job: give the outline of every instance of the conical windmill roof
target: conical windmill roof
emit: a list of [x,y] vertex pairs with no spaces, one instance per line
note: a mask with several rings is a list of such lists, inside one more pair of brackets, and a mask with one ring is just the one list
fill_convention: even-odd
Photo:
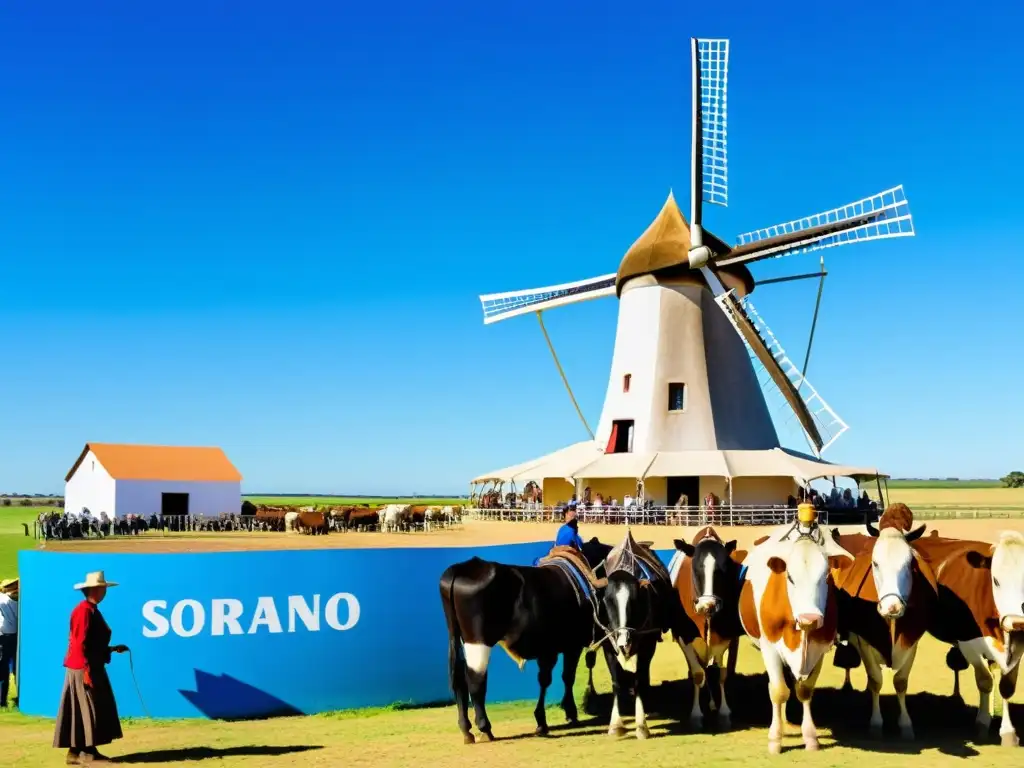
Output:
[[[655,274],[664,277],[687,273],[693,275],[694,279],[703,282],[703,278],[698,272],[690,272],[689,254],[692,244],[689,224],[670,190],[662,209],[647,228],[629,248],[620,263],[616,278],[616,293],[620,296],[623,285],[630,279],[649,274]],[[717,270],[718,275],[727,288],[736,290],[740,297],[753,292],[755,282],[747,267],[741,263]],[[717,251],[729,250],[727,246],[705,230],[705,244],[720,243],[713,248]]]
[[682,265],[689,269],[689,253],[691,246],[691,241],[689,225],[670,191],[662,209],[644,232],[627,251],[619,266],[616,279],[616,291],[620,294],[623,283],[634,277],[661,271]]

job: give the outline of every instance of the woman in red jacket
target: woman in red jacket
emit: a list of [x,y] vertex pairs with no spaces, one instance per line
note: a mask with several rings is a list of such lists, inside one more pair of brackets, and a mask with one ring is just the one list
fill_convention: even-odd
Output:
[[97,606],[104,598],[108,587],[115,587],[118,583],[106,581],[102,571],[87,574],[86,580],[73,588],[83,591],[84,598],[71,613],[69,645],[64,664],[66,675],[55,726],[54,747],[68,749],[66,764],[92,764],[109,760],[97,751],[97,747],[108,744],[122,735],[115,699],[105,668],[113,652],[121,653],[128,649],[124,646],[110,646],[111,632]]

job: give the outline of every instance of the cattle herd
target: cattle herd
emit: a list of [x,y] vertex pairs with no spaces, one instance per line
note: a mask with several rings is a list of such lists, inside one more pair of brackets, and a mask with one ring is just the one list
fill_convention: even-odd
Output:
[[64,540],[96,537],[140,535],[150,531],[166,533],[216,533],[237,531],[254,532],[295,532],[316,535],[334,532],[365,531],[407,532],[436,530],[461,524],[463,511],[461,506],[428,506],[393,504],[379,506],[295,507],[256,506],[246,500],[239,514],[229,513],[214,517],[191,515],[144,516],[129,514],[113,519],[104,513],[76,515],[61,511],[42,512],[34,522],[35,534],[38,538]]
[[403,504],[388,504],[380,506],[361,506],[306,508],[296,510],[292,508],[263,506],[256,508],[255,519],[272,530],[321,535],[331,532],[364,531],[404,532],[438,530],[460,524],[462,519],[462,507],[450,505],[440,506],[422,506]]
[[[721,691],[718,724],[728,728],[731,715],[727,681],[735,669],[740,637],[746,635],[761,654],[767,674],[772,716],[767,745],[770,754],[780,753],[790,685],[802,707],[801,737],[807,750],[820,748],[811,700],[827,652],[836,645],[836,663],[857,655],[865,666],[873,708],[865,727],[878,736],[883,724],[879,703],[883,667],[891,668],[899,707],[898,725],[903,739],[915,738],[906,703],[907,686],[919,642],[926,633],[951,647],[946,662],[955,670],[973,667],[980,694],[976,728],[986,738],[991,724],[993,665],[1000,670],[999,692],[1005,700],[1013,694],[1024,645],[1024,534],[1005,531],[995,543],[948,538],[913,527],[913,515],[905,505],[895,504],[863,534],[842,534],[819,523],[813,507],[802,504],[796,522],[775,528],[744,552],[706,526],[689,542],[679,540],[667,569],[646,544],[634,541],[630,533],[614,548],[592,538],[581,550],[558,546],[532,566],[512,566],[475,558],[449,566],[440,579],[440,594],[449,632],[449,675],[465,743],[475,742],[468,715],[472,704],[476,728],[486,741],[494,739],[485,704],[488,662],[493,648],[499,646],[520,664],[536,660],[541,694],[535,712],[538,734],[546,734],[545,697],[558,656],[562,655],[565,692],[561,704],[571,725],[578,721],[572,690],[579,659],[584,653],[590,676],[586,693],[592,693],[596,650],[602,650],[612,678],[613,704],[609,732],[614,736],[626,733],[618,702],[626,691],[634,694],[636,737],[647,739],[646,708],[650,692],[650,665],[661,638],[669,632],[682,651],[695,690],[690,719],[696,729],[704,725],[699,694],[711,665],[718,666]],[[1010,716],[1003,716],[998,734],[1004,747],[1019,744]]]

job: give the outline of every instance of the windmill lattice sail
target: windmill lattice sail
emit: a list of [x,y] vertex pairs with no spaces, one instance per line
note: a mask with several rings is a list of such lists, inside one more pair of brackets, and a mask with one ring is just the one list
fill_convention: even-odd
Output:
[[[796,416],[816,455],[823,454],[849,427],[818,393],[811,383],[788,357],[782,345],[748,298],[737,299],[729,292],[716,298],[745,344],[752,360],[766,375],[758,377],[763,389],[774,389],[790,404],[791,416]],[[740,325],[748,325],[754,329],[763,349],[762,354],[757,354],[748,335],[743,333]],[[766,362],[763,352],[767,352],[772,362]]]
[[728,203],[727,119],[727,99],[729,44],[727,39],[698,39],[696,41],[697,67],[699,73],[701,160],[701,194],[705,202],[726,207]]
[[608,296],[614,296],[616,275],[613,273],[584,280],[534,289],[484,295],[480,297],[484,315],[484,323],[489,324],[525,314],[549,309],[555,307]]
[[726,266],[737,263],[748,263],[766,258],[804,253],[854,243],[915,235],[908,200],[900,185],[866,198],[810,216],[742,234],[737,239],[737,245],[723,258],[715,261],[715,266]]

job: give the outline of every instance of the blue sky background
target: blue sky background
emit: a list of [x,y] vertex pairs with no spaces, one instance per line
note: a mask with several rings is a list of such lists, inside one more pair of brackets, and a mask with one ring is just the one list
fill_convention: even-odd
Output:
[[[686,211],[689,168],[689,35],[730,37],[730,208],[707,207],[706,224],[724,237],[830,208],[903,182],[914,214],[918,237],[826,251],[827,283],[808,377],[851,427],[826,457],[877,466],[897,476],[997,476],[1023,467],[1020,332],[1021,237],[1021,7],[907,2],[870,11],[854,3],[680,3],[400,1],[396,3],[38,2],[0,5],[0,216],[0,490],[54,492],[85,441],[221,445],[241,468],[248,492],[459,492],[476,473],[533,457],[585,437],[532,317],[484,327],[478,294],[532,287],[610,272],[674,187]],[[614,299],[548,312],[546,321],[583,409],[595,423],[604,397],[617,317]],[[754,302],[795,358],[802,359],[816,286],[806,282],[758,290]],[[815,269],[818,253],[755,266],[757,278]]]

